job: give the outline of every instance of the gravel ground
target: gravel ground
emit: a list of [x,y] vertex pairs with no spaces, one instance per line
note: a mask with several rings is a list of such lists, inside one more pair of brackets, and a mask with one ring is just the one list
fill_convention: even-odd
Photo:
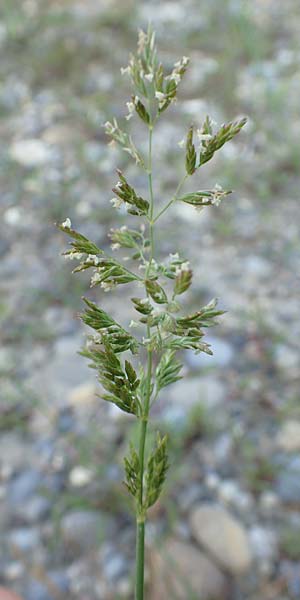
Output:
[[[218,182],[236,192],[217,209],[200,213],[179,205],[165,217],[157,236],[162,257],[180,249],[194,267],[194,286],[189,298],[192,309],[217,296],[227,313],[210,335],[214,357],[185,355],[186,379],[164,393],[153,417],[170,436],[171,467],[166,493],[151,513],[147,536],[149,562],[147,567],[148,595],[153,600],[169,597],[204,600],[297,600],[300,596],[300,459],[299,180],[300,9],[297,0],[232,0],[155,2],[68,0],[9,0],[0,7],[0,133],[0,257],[0,397],[0,584],[16,591],[27,600],[106,600],[132,597],[132,568],[134,557],[134,528],[126,494],[121,487],[123,450],[136,435],[134,423],[98,399],[95,376],[77,353],[84,340],[85,329],[77,317],[89,280],[73,276],[61,255],[65,241],[53,225],[69,216],[75,227],[102,245],[108,245],[107,230],[124,219],[109,204],[117,166],[121,167],[142,192],[147,184],[123,152],[107,146],[102,123],[110,118],[124,118],[129,91],[120,71],[136,42],[137,29],[152,20],[164,62],[169,66],[182,55],[190,55],[192,64],[175,106],[167,112],[154,138],[155,195],[158,203],[176,188],[178,173],[183,172],[183,154],[178,144],[190,122],[199,123],[208,113],[219,123],[245,113],[250,118],[245,132],[224,148],[195,183],[205,188]],[[127,326],[133,315],[127,310],[124,290],[100,297],[98,289],[88,293]],[[131,121],[138,144],[144,145],[143,128]]]

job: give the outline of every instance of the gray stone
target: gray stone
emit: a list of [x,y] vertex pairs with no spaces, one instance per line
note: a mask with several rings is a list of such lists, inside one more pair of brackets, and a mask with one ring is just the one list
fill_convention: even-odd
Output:
[[69,589],[69,581],[67,575],[62,571],[56,571],[49,573],[45,573],[45,582],[40,581],[32,578],[27,581],[24,592],[25,600],[53,600],[54,598],[58,598],[63,597],[62,594],[68,593]]
[[88,367],[87,362],[78,353],[79,349],[83,346],[84,338],[81,336],[64,336],[57,341],[53,348],[53,351],[44,367],[33,373],[27,384],[42,394],[44,401],[55,407],[64,407],[68,401],[71,393],[79,385],[95,381],[95,374]]
[[23,166],[28,167],[37,167],[42,166],[46,164],[51,160],[53,153],[50,147],[41,140],[39,139],[28,139],[26,140],[20,140],[13,143],[10,148],[10,154],[12,159],[17,162]]
[[36,495],[20,505],[18,505],[15,512],[18,517],[22,519],[26,522],[30,524],[40,521],[50,514],[51,506],[51,501],[44,496]]
[[16,505],[25,501],[33,495],[41,484],[41,473],[33,468],[26,470],[11,481],[8,490],[8,498],[11,503]]
[[191,513],[190,524],[192,532],[197,541],[211,554],[222,567],[234,575],[239,575],[249,571],[251,564],[251,551],[247,534],[242,524],[229,513],[220,506],[207,503],[202,503]]
[[297,374],[300,366],[300,362],[299,351],[295,350],[289,346],[283,344],[279,344],[275,349],[275,362],[279,369],[293,373],[295,371]]
[[285,580],[287,585],[288,591],[291,595],[291,598],[295,598],[295,600],[300,597],[300,573],[299,562],[285,561],[281,564],[281,573]]
[[259,525],[254,525],[249,531],[249,539],[252,553],[254,557],[258,561],[270,561],[275,559],[277,555],[278,551],[278,542],[277,537],[274,531],[270,529],[263,527]]
[[211,348],[213,352],[213,356],[208,355],[204,353],[195,354],[191,351],[187,351],[185,354],[185,358],[188,365],[191,369],[196,370],[201,368],[212,367],[221,367],[219,368],[227,367],[231,362],[233,358],[234,354],[232,346],[226,341],[222,339],[212,336],[207,335],[204,340],[208,343],[211,344]]
[[297,456],[292,458],[284,469],[282,469],[276,481],[275,490],[282,502],[289,504],[300,504],[300,457]]
[[112,526],[112,522],[110,517],[98,511],[88,510],[74,510],[64,515],[60,525],[62,537],[65,545],[70,547],[70,549],[83,550],[87,550],[97,546],[103,538],[105,534]]
[[40,539],[39,533],[36,528],[21,528],[10,531],[7,537],[9,546],[13,553],[14,549],[15,550],[23,552],[31,551],[35,549],[39,545]]
[[32,447],[25,443],[16,432],[11,432],[7,433],[1,432],[0,441],[1,471],[3,468],[9,471],[10,475],[22,467],[24,468],[24,464],[32,464],[34,461],[34,455]]
[[226,593],[226,580],[224,576],[215,564],[203,553],[193,545],[182,541],[173,537],[161,547],[159,552],[154,552],[151,559],[152,571],[150,576],[152,584],[149,596],[149,600],[154,600],[170,598],[175,598],[179,600],[186,600],[191,594],[191,597],[201,597],[201,600],[209,600],[212,598],[222,598],[224,600],[228,597]]
[[279,448],[287,452],[295,452],[300,450],[300,422],[295,420],[289,420],[283,423],[278,433],[276,441]]
[[209,409],[215,409],[222,401],[224,397],[224,389],[222,383],[215,377],[207,375],[201,377],[185,378],[187,379],[179,381],[174,386],[170,386],[162,395],[165,400],[166,407],[172,405],[175,407],[182,407],[186,414],[188,410],[201,403]]
[[249,511],[253,505],[253,499],[251,495],[241,489],[238,482],[230,479],[226,479],[221,481],[218,489],[218,498],[225,504],[231,505],[237,509],[241,511]]
[[119,579],[125,575],[128,569],[128,564],[123,555],[119,552],[114,549],[114,551],[107,554],[103,563],[103,572],[105,577],[111,584],[116,582],[117,579]]

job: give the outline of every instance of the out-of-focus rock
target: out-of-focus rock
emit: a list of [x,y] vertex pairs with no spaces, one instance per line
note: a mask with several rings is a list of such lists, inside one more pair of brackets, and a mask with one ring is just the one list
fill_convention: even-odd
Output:
[[13,160],[26,167],[36,167],[41,166],[47,164],[51,160],[52,154],[51,150],[47,144],[41,140],[37,139],[28,139],[26,140],[21,140],[14,142],[11,146],[10,151],[10,155]]
[[247,534],[242,524],[229,513],[220,506],[207,503],[200,505],[191,513],[190,522],[192,533],[199,543],[203,547],[212,555],[221,566],[232,574],[239,575],[247,572],[250,568],[252,559],[250,546]]
[[202,552],[191,544],[172,538],[165,543],[159,552],[155,551],[152,556],[151,590],[149,594],[149,600],[155,600],[169,598],[176,598],[179,600],[186,600],[188,596],[196,594],[202,600],[208,600],[221,597],[225,600],[226,596],[226,579],[217,566]]
[[277,438],[277,445],[283,450],[287,452],[294,452],[300,450],[300,422],[293,420],[287,420],[282,426],[278,433]]

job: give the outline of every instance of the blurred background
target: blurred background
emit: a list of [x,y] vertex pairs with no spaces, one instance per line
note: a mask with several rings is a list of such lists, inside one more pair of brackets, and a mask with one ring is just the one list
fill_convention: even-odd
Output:
[[[136,439],[134,422],[98,399],[95,375],[77,353],[86,335],[78,316],[83,293],[98,301],[126,326],[133,317],[124,299],[129,290],[102,295],[98,288],[89,291],[86,276],[71,275],[71,265],[60,256],[67,242],[53,224],[70,217],[75,228],[108,248],[107,230],[125,219],[110,206],[111,189],[116,182],[115,168],[120,166],[141,193],[146,193],[146,182],[125,153],[107,145],[102,124],[115,115],[122,122],[130,92],[128,81],[119,73],[136,45],[137,29],[153,23],[163,62],[168,69],[183,55],[191,56],[191,66],[181,86],[178,103],[165,112],[154,138],[155,156],[154,173],[157,202],[170,198],[184,169],[184,153],[178,145],[191,121],[198,125],[208,113],[218,124],[245,114],[250,118],[244,131],[217,154],[200,175],[193,176],[190,189],[212,187],[216,182],[236,192],[218,208],[197,213],[190,207],[177,205],[163,220],[158,234],[162,258],[179,249],[193,264],[195,275],[189,306],[194,309],[218,295],[227,313],[209,335],[215,353],[213,357],[185,355],[185,380],[167,389],[153,415],[161,430],[170,432],[170,471],[165,495],[151,513],[148,529],[148,597],[153,600],[168,598],[210,600],[283,600],[300,598],[300,395],[299,315],[300,7],[298,0],[184,0],[178,1],[82,0],[2,0],[0,10],[0,128],[1,134],[0,157],[0,314],[1,332],[0,365],[1,388],[0,417],[0,584],[19,591],[26,600],[104,600],[133,597],[131,573],[134,556],[134,522],[126,492],[122,488],[122,460],[129,438]],[[145,129],[134,119],[130,123],[138,144],[145,146]]]

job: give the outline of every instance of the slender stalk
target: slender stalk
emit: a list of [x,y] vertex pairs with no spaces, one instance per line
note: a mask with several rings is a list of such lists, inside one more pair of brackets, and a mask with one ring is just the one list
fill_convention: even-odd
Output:
[[[148,350],[147,365],[146,395],[140,424],[139,447],[140,481],[139,504],[140,510],[143,505],[143,489],[145,454],[145,447],[151,395],[151,386],[152,374],[153,354],[153,350]],[[137,513],[136,538],[136,581],[135,600],[144,600],[144,570],[145,536],[145,528],[146,514]],[[150,242],[150,253],[147,271],[146,272],[146,280],[150,271],[154,252],[154,234],[153,219],[154,203],[152,179],[152,138],[153,126],[149,125],[149,140],[148,177],[150,200],[150,222],[149,226]],[[147,338],[151,334],[149,325],[147,323]]]
[[178,196],[179,192],[184,184],[189,175],[185,174],[181,181],[180,181],[174,194],[170,201],[164,206],[161,210],[153,219],[153,223],[155,223],[168,209],[176,200]]
[[145,521],[139,522],[137,520],[136,537],[136,589],[135,596],[136,600],[143,600],[144,596],[144,551],[145,545],[144,541],[145,535]]

